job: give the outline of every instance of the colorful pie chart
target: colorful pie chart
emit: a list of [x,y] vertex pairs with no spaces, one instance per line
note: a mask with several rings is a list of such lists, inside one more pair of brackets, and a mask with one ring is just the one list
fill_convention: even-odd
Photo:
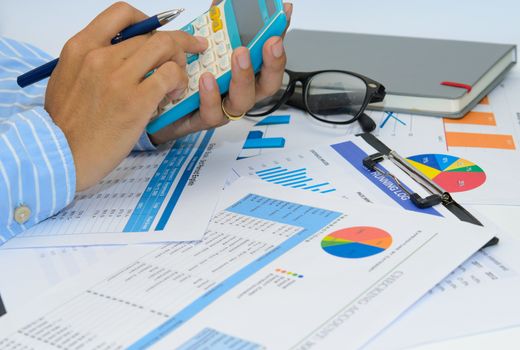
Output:
[[465,159],[449,155],[439,154],[424,154],[408,157],[408,161],[417,169],[445,190],[449,192],[462,192],[472,190],[484,184],[486,180],[486,175],[483,169],[477,165]]
[[364,258],[378,254],[386,250],[392,243],[392,236],[384,230],[375,227],[357,226],[336,231],[324,237],[321,243],[322,249],[329,254],[337,257],[355,259]]

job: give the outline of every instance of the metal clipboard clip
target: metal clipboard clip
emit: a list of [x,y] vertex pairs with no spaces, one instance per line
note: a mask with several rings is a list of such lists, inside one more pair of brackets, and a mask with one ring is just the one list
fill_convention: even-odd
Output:
[[[391,151],[387,154],[377,153],[369,156],[363,159],[363,165],[371,171],[375,171],[386,177],[391,177],[403,191],[409,195],[411,200],[415,206],[422,209],[429,208],[442,203],[447,205],[453,202],[453,200],[450,194],[441,188],[407,162],[407,161],[394,151]],[[404,186],[400,180],[393,174],[378,167],[377,164],[385,159],[388,159],[419,184],[428,191],[431,195],[423,198],[418,193],[412,192]]]
[[[383,176],[392,178],[396,182],[400,189],[409,195],[410,199],[414,205],[421,209],[429,208],[439,204],[443,205],[449,211],[462,221],[481,226],[484,226],[480,221],[462,206],[453,199],[451,195],[415,168],[396,152],[391,149],[373,135],[369,133],[357,134],[378,152],[363,159],[363,165],[371,171],[375,171]],[[394,174],[384,170],[377,166],[383,159],[388,159],[412,179],[424,188],[430,195],[423,198],[418,193],[413,193],[407,188],[403,184]],[[499,239],[495,237],[483,247],[491,246],[498,243]]]

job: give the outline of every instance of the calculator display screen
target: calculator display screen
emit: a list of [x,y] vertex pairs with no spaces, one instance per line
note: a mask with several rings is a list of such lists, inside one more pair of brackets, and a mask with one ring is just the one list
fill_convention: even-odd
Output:
[[257,34],[264,26],[264,21],[258,4],[258,0],[232,0],[233,9],[235,16],[241,42],[245,46],[249,44]]

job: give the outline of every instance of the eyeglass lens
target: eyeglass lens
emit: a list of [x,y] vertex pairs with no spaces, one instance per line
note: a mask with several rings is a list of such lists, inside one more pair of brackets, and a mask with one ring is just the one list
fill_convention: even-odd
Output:
[[[365,82],[361,79],[348,73],[338,72],[323,72],[312,77],[307,86],[306,95],[307,107],[310,112],[318,119],[328,123],[347,123],[351,121],[358,115],[362,108],[367,94],[367,87]],[[249,113],[249,115],[261,115],[270,111],[281,101],[287,91],[290,78],[288,74],[284,73],[282,85],[279,91],[272,96],[258,102]],[[290,104],[303,109],[303,100],[301,96],[301,89],[299,86],[290,101]]]
[[315,75],[309,82],[306,94],[307,103],[307,107],[317,118],[330,123],[345,123],[351,121],[358,115],[362,108],[367,94],[367,87],[365,82],[361,79],[355,76],[349,74],[338,72],[326,72]]
[[256,103],[252,110],[248,113],[254,116],[255,115],[260,115],[269,111],[282,99],[287,89],[290,79],[289,75],[285,71],[284,74],[281,87],[274,95],[266,98]]

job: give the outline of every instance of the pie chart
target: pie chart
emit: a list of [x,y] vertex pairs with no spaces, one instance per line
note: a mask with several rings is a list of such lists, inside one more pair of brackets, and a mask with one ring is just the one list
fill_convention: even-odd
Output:
[[423,154],[410,157],[407,160],[417,169],[445,190],[449,192],[462,192],[474,189],[485,183],[486,179],[486,175],[483,169],[474,163],[465,159],[449,155],[441,154]]
[[392,242],[392,236],[384,230],[378,228],[365,226],[359,226],[342,229],[325,236],[321,242],[322,249],[329,254],[334,256],[343,258],[356,259],[368,257],[381,253],[391,246]]

